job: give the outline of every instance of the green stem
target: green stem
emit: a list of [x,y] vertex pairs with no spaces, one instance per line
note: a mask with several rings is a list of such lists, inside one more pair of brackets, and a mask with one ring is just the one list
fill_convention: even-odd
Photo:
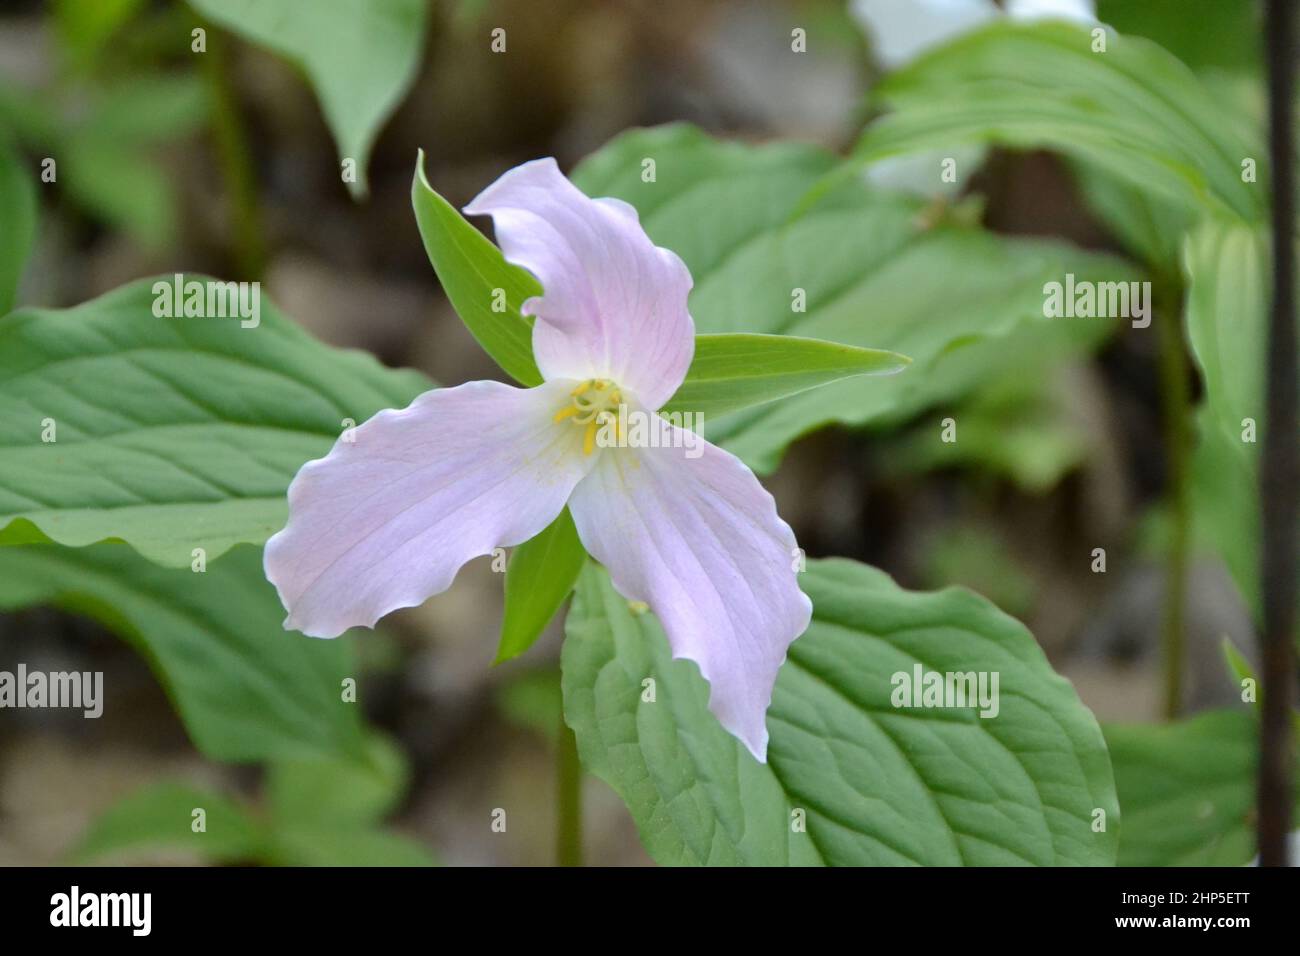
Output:
[[1300,333],[1297,327],[1294,234],[1296,218],[1295,134],[1296,57],[1300,34],[1295,4],[1289,0],[1272,0],[1267,4],[1265,33],[1268,66],[1270,165],[1272,173],[1272,289],[1266,364],[1265,432],[1261,449],[1260,475],[1262,524],[1261,579],[1263,594],[1261,730],[1257,790],[1259,865],[1287,867],[1294,794],[1293,708],[1295,699],[1298,559],[1300,548],[1300,446],[1295,439],[1300,426],[1300,368],[1296,367]]
[[565,721],[561,707],[558,731],[556,843],[556,862],[558,866],[573,867],[582,866],[582,805],[581,790],[583,774],[578,754],[576,737]]
[[1166,565],[1165,602],[1162,625],[1162,651],[1164,674],[1164,712],[1167,719],[1175,719],[1181,710],[1185,651],[1185,611],[1187,595],[1191,521],[1191,492],[1190,475],[1192,414],[1188,357],[1183,339],[1179,305],[1180,295],[1164,296],[1165,308],[1161,309],[1156,322],[1159,339],[1159,374],[1167,463],[1167,479],[1170,504],[1170,533]]
[[230,79],[224,36],[209,23],[202,22],[206,33],[206,52],[201,54],[212,100],[212,122],[221,167],[232,210],[233,259],[239,278],[246,281],[261,280],[265,265],[265,250],[262,239],[262,229],[257,199],[255,170],[239,106]]
[[578,755],[576,737],[565,721],[561,707],[558,731],[557,762],[556,862],[558,866],[573,867],[582,865],[582,809],[581,800],[582,770]]

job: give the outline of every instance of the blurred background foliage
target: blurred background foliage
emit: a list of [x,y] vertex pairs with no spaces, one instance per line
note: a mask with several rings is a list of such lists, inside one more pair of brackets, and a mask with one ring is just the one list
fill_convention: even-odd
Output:
[[[138,277],[187,270],[262,282],[279,309],[329,344],[359,348],[447,384],[502,375],[460,325],[429,266],[409,203],[413,158],[423,148],[429,180],[458,207],[511,164],[553,154],[567,170],[627,128],[682,121],[740,143],[795,138],[845,155],[874,111],[865,95],[881,74],[871,41],[840,0],[393,0],[314,5],[310,0],[17,0],[0,12],[0,176],[30,180],[32,223],[3,224],[0,255],[30,231],[34,250],[21,279],[0,274],[20,304],[69,307]],[[744,444],[746,418],[724,423],[743,455],[766,469],[780,508],[811,556],[848,555],[883,569],[908,588],[968,584],[1023,621],[1108,729],[1118,779],[1160,825],[1163,801],[1184,801],[1184,815],[1225,819],[1205,835],[1137,838],[1123,862],[1239,862],[1248,845],[1250,719],[1226,712],[1169,728],[1171,759],[1135,724],[1162,716],[1159,646],[1170,487],[1156,338],[1103,326],[1023,328],[1009,318],[1041,308],[1040,289],[1068,260],[1162,277],[1178,269],[1180,214],[1153,200],[1145,227],[1131,216],[1133,195],[1088,167],[1045,151],[995,149],[955,198],[886,193],[873,213],[942,227],[943,252],[872,288],[873,305],[912,335],[928,310],[963,310],[976,330],[1005,321],[1005,335],[927,356],[932,376],[886,415],[854,400],[790,427],[790,450]],[[0,864],[87,860],[292,863],[547,863],[552,856],[552,766],[559,693],[557,625],[522,658],[490,668],[501,611],[501,579],[484,560],[465,568],[452,591],[337,646],[359,678],[361,719],[346,729],[361,750],[347,763],[277,747],[271,739],[216,739],[197,730],[231,719],[177,714],[146,663],[175,635],[166,570],[138,568],[135,597],[94,600],[62,581],[66,557],[0,552],[0,621],[0,665],[105,671],[110,704],[98,722],[47,712],[6,712],[0,722]],[[1195,528],[1211,530],[1188,572],[1183,713],[1241,703],[1220,649],[1225,636],[1253,657],[1252,616],[1216,551],[1239,530],[1240,486],[1212,487],[1225,471],[1200,462]],[[1247,125],[1263,117],[1255,3],[1233,0],[1101,0],[1100,20],[1168,47]],[[612,865],[647,861],[625,808],[594,778],[586,787],[588,860]],[[222,841],[174,839],[147,821],[184,818],[198,805],[224,821]],[[249,599],[230,630],[280,635],[278,610]],[[1187,785],[1169,793],[1141,771],[1145,760],[1172,761]],[[223,575],[256,574],[256,551],[242,547],[212,566]],[[72,560],[124,568],[139,559],[108,544]],[[795,25],[808,31],[807,55],[780,58]],[[946,417],[961,423],[957,445],[937,441]],[[490,828],[493,809],[510,807],[506,833]],[[507,52],[490,49],[495,27],[507,29]],[[1158,315],[1182,307],[1177,294],[1157,302]],[[1095,547],[1106,549],[1105,574],[1093,571]],[[58,164],[53,182],[41,181],[44,160]],[[1205,758],[1207,739],[1229,756]]]

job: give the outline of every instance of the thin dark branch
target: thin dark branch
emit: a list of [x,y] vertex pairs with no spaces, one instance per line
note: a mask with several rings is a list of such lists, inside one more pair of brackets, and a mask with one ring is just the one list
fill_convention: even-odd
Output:
[[1296,637],[1298,523],[1300,519],[1300,432],[1295,293],[1295,199],[1293,106],[1295,91],[1296,23],[1295,0],[1268,0],[1266,34],[1269,81],[1270,160],[1272,183],[1273,289],[1267,351],[1266,418],[1261,461],[1263,626],[1263,683],[1258,798],[1258,832],[1261,866],[1286,866],[1292,800],[1291,715],[1294,698],[1294,644]]

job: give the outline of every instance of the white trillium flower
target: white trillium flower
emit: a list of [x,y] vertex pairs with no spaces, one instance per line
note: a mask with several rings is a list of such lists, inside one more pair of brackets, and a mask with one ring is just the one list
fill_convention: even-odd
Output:
[[486,380],[427,392],[403,410],[382,411],[337,443],[327,457],[305,464],[288,489],[290,520],[266,545],[264,566],[289,614],[284,626],[318,637],[332,637],[448,589],[465,562],[537,536],[568,506],[585,549],[606,567],[620,595],[649,605],[662,623],[675,657],[693,660],[710,685],[710,710],[761,761],[767,752],[765,714],[788,647],[809,625],[812,604],[797,585],[795,537],[755,475],[734,456],[694,435],[653,447],[602,447],[596,431],[623,407],[644,413],[659,410],[682,383],[694,352],[694,324],[686,306],[693,279],[679,256],[650,242],[632,206],[615,199],[590,199],[565,178],[552,158],[511,169],[466,207],[468,215],[490,215],[505,259],[530,271],[545,289],[521,308],[535,319],[531,341],[544,384],[524,389]]

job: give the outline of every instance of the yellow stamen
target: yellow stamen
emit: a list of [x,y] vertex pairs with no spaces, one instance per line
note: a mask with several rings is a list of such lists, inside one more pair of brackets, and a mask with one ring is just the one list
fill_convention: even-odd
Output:
[[591,379],[582,382],[571,391],[571,401],[555,413],[553,420],[557,423],[569,420],[572,424],[584,427],[583,450],[585,455],[593,454],[597,446],[597,439],[601,428],[608,424],[613,426],[617,434],[622,438],[622,430],[617,411],[624,401],[621,391],[613,382],[603,379]]

